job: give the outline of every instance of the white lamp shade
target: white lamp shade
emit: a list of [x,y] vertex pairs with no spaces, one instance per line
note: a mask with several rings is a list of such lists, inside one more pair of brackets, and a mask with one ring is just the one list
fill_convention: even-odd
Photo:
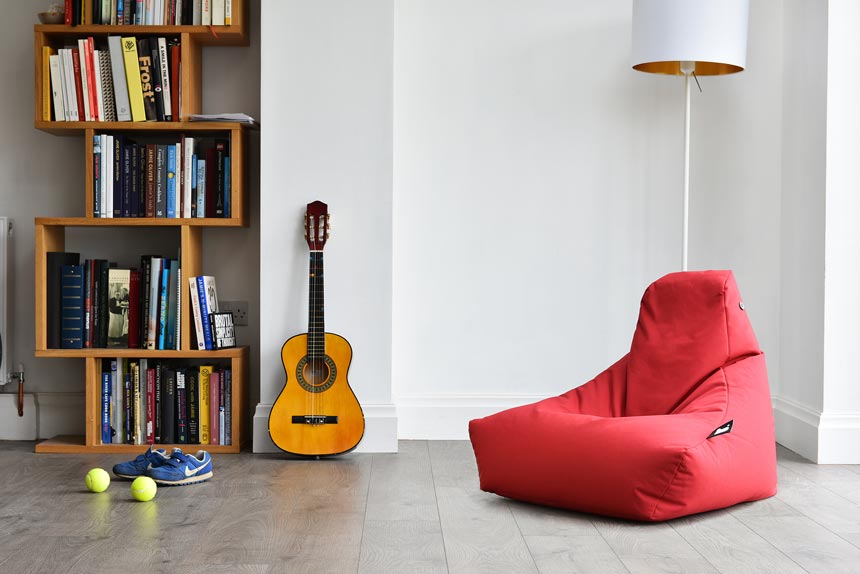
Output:
[[683,74],[680,63],[684,61],[695,62],[695,74],[700,75],[716,75],[738,72],[745,68],[746,58],[749,0],[633,0],[632,65],[634,69],[646,72],[679,75]]

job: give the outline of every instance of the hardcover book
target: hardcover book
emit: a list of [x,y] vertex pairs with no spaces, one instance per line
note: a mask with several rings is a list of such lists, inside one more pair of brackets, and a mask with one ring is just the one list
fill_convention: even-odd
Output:
[[63,252],[46,252],[46,310],[47,348],[61,348],[62,287],[63,265],[75,265],[79,263],[80,257],[79,253]]
[[83,345],[83,307],[84,299],[83,266],[76,264],[62,266],[61,297],[61,348],[70,349],[81,349]]
[[132,121],[139,122],[147,121],[147,117],[144,102],[143,92],[138,65],[138,56],[137,41],[135,37],[122,37],[121,41],[123,60],[125,66],[124,71],[130,104],[131,114]]
[[129,348],[130,311],[131,305],[131,270],[110,268],[108,272],[108,326],[107,347]]
[[156,101],[152,73],[153,71],[151,49],[148,38],[142,38],[138,41],[137,54],[139,78],[146,121],[154,121],[158,120],[156,106]]

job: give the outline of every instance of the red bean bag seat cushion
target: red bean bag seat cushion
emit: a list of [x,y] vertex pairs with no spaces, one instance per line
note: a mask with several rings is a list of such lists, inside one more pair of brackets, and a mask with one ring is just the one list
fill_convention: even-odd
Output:
[[522,501],[635,520],[660,521],[769,497],[776,493],[776,459],[773,418],[764,355],[758,346],[731,270],[672,273],[651,284],[642,298],[639,317],[630,352],[589,382],[562,395],[471,421],[469,428],[483,490]]

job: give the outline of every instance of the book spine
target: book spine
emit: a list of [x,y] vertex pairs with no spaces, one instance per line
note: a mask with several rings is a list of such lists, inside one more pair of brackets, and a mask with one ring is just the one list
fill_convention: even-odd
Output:
[[166,152],[166,145],[157,144],[156,149],[155,180],[155,217],[160,218],[166,217]]
[[100,50],[98,54],[100,65],[101,87],[100,93],[102,94],[103,102],[103,121],[117,121],[116,110],[116,100],[114,91],[113,76],[113,67],[109,50]]
[[125,402],[124,398],[125,380],[125,360],[121,358],[117,358],[112,364],[115,362],[116,366],[115,390],[113,407],[115,412],[115,427],[116,433],[112,440],[116,444],[121,444],[125,442]]
[[144,24],[144,0],[135,0],[134,25],[140,26]]
[[102,156],[103,160],[103,181],[102,213],[104,217],[113,218],[114,188],[114,147],[115,139],[113,135],[105,134],[102,144],[102,148],[103,152]]
[[101,300],[101,313],[100,346],[104,348],[108,346],[109,308],[109,262],[106,260],[101,260],[100,276]]
[[201,314],[200,300],[198,295],[197,278],[195,277],[191,277],[188,279],[190,288],[190,300],[194,322],[196,338],[197,350],[205,350],[205,342],[203,330],[202,313]]
[[181,55],[181,47],[177,41],[171,41],[168,46],[170,57],[170,73],[171,95],[171,110],[173,121],[182,121],[180,105],[181,91],[180,73]]
[[220,373],[213,369],[210,375],[210,412],[209,416],[210,428],[210,439],[209,444],[215,445],[220,444],[220,427],[219,423],[220,411]]
[[132,444],[143,444],[143,439],[140,432],[141,422],[141,399],[142,399],[140,391],[140,365],[138,362],[133,371],[132,381],[133,403],[133,440]]
[[92,121],[100,121],[101,119],[99,112],[97,87],[100,83],[95,62],[95,58],[94,41],[92,37],[88,37],[84,42],[86,65],[86,73],[88,84],[90,115],[89,119]]
[[232,371],[228,369],[224,371],[225,381],[225,433],[225,439],[224,444],[228,445],[232,445]]
[[124,424],[125,432],[124,439],[126,444],[133,444],[133,404],[132,381],[132,363],[129,363],[129,370],[124,373],[124,391],[123,395],[124,417]]
[[202,0],[193,0],[193,4],[192,25],[197,26],[202,25]]
[[42,83],[41,119],[44,121],[51,121],[51,104],[52,100],[51,77],[51,56],[54,51],[50,46],[43,46],[41,55],[42,57],[41,65]]
[[205,153],[207,170],[208,170],[205,185],[205,217],[210,218],[215,217],[216,209],[216,190],[219,186],[217,182],[218,180],[217,174],[218,174],[217,158],[215,148],[208,148]]
[[224,23],[227,27],[232,25],[232,0],[225,0],[225,12]]
[[176,148],[174,145],[167,145],[166,179],[166,217],[171,218],[176,218],[177,214],[175,209],[176,201]]
[[192,218],[192,213],[193,190],[196,186],[196,176],[194,148],[194,138],[190,137],[184,137],[183,160],[183,210],[182,217],[187,218]]
[[225,23],[225,4],[224,0],[210,0],[211,4],[211,24],[217,26],[223,26]]
[[165,344],[164,348],[170,350],[175,350],[177,335],[176,322],[178,302],[177,297],[177,286],[179,267],[179,260],[171,260],[167,286],[167,314],[165,340]]
[[121,216],[125,218],[132,217],[132,181],[133,177],[132,170],[132,155],[133,149],[130,142],[124,141],[121,149],[122,157],[122,182],[121,186],[122,192],[122,199]]
[[107,332],[107,346],[111,347],[128,348],[129,344],[129,317],[131,304],[130,300],[131,282],[131,270],[111,268],[106,271],[108,275],[107,282],[108,288],[107,299],[108,303],[106,307],[108,311]]
[[224,163],[227,152],[227,142],[220,140],[216,142],[215,153],[215,164],[216,168],[215,179],[215,206],[214,217],[224,218],[225,181],[224,172],[225,168]]
[[83,84],[81,78],[81,65],[80,52],[79,48],[71,48],[74,79],[74,84],[77,107],[77,121],[87,121],[86,116],[86,111],[84,99]]
[[124,139],[122,135],[117,134],[112,136],[113,140],[112,166],[113,176],[112,180],[113,188],[112,199],[112,213],[113,217],[117,218],[122,216],[124,195],[123,184],[122,158]]
[[92,323],[92,260],[86,260],[84,264],[84,329],[83,344],[84,348],[92,348],[92,331],[91,327]]
[[231,218],[231,205],[232,207],[231,196],[232,187],[231,180],[231,157],[224,157],[224,168],[223,187],[224,191],[223,196],[223,217],[227,218]]
[[137,64],[138,80],[140,85],[143,102],[145,119],[147,121],[157,121],[157,117],[154,88],[152,81],[152,59],[151,50],[148,38],[143,38],[138,41],[137,55]]
[[206,206],[205,201],[206,179],[206,160],[198,158],[197,163],[197,185],[196,196],[197,200],[196,205],[196,217],[205,218],[205,210]]
[[61,296],[62,300],[61,307],[61,348],[72,349],[81,349],[83,344],[83,297],[84,293],[83,284],[83,266],[76,264],[62,265]]
[[177,443],[176,436],[176,398],[175,371],[169,369],[165,369],[162,376],[163,385],[162,392],[162,421],[163,429],[162,431],[164,442],[169,443]]
[[199,429],[200,437],[199,442],[202,444],[210,444],[210,377],[212,370],[212,366],[199,366],[199,390],[198,394],[199,400]]
[[159,298],[161,284],[162,258],[153,257],[151,263],[150,286],[149,314],[148,318],[147,339],[147,344],[146,348],[152,350],[156,349],[157,340],[160,303]]
[[73,25],[73,0],[65,0],[64,13],[64,23],[67,27]]
[[96,121],[105,121],[105,117],[104,96],[102,88],[102,76],[100,51],[96,50],[93,50],[94,82],[94,89],[96,96]]
[[123,61],[125,65],[125,76],[130,104],[132,121],[138,122],[142,122],[147,120],[140,74],[138,64],[138,56],[137,41],[135,37],[122,37],[121,42],[122,47]]
[[111,381],[109,372],[102,372],[102,426],[101,440],[102,444],[111,444],[110,412],[110,398]]
[[110,373],[111,395],[110,414],[111,436],[111,443],[115,444],[118,443],[121,437],[121,431],[118,425],[119,419],[119,409],[117,409],[117,401],[120,399],[119,394],[118,380],[117,363],[115,359],[110,359]]
[[155,369],[148,367],[146,374],[146,444],[155,444]]
[[153,144],[146,144],[146,162],[145,166],[146,176],[146,185],[145,194],[146,204],[145,213],[147,218],[152,218],[156,217],[156,167],[157,145]]
[[183,183],[184,165],[183,152],[185,136],[181,134],[179,143],[174,144],[176,158],[175,175],[175,193],[174,208],[177,218],[183,217],[183,192],[184,194]]
[[138,421],[138,439],[137,444],[146,444],[147,434],[146,426],[148,409],[147,404],[147,385],[148,361],[140,358],[138,380],[138,390],[140,397],[140,417]]
[[174,282],[175,286],[174,291],[176,299],[175,302],[175,321],[173,329],[174,344],[173,349],[176,350],[181,350],[181,331],[183,308],[181,295],[183,282],[182,281],[182,270],[178,265],[179,261],[177,261],[176,278]]
[[162,350],[166,349],[167,327],[169,323],[169,292],[170,260],[164,259],[164,266],[161,273],[159,300],[159,313],[158,330],[157,349]]
[[164,117],[166,121],[172,121],[173,117],[173,112],[171,96],[171,91],[172,87],[170,79],[169,57],[166,38],[160,36],[157,40],[159,71],[163,102],[163,107]]
[[140,325],[141,293],[141,272],[137,270],[131,270],[129,276],[128,326],[128,348],[140,348]]
[[213,24],[212,20],[212,16],[211,5],[212,0],[202,0],[202,10],[201,25],[208,26]]
[[201,320],[203,331],[203,338],[206,350],[213,350],[211,335],[211,328],[209,314],[213,311],[208,307],[205,281],[205,277],[201,276],[196,278],[197,286],[197,294],[200,304]]
[[67,48],[59,51],[62,56],[65,92],[65,100],[67,116],[67,121],[79,121],[78,113],[76,89],[72,53],[71,49]]
[[65,108],[63,96],[62,77],[60,69],[60,57],[58,54],[49,56],[50,78],[51,91],[53,100],[54,121],[66,121]]
[[185,372],[180,368],[176,373],[176,390],[177,420],[177,443],[182,444],[187,444],[188,440],[187,427],[187,393],[185,383]]
[[132,116],[127,77],[125,70],[123,46],[122,39],[118,36],[109,36],[108,41],[113,92],[114,98],[116,118],[119,121],[132,121]]
[[141,257],[141,276],[140,317],[139,344],[138,348],[147,348],[149,321],[150,282],[151,272],[151,262],[152,256],[145,255]]
[[159,444],[163,442],[162,403],[162,389],[163,385],[162,380],[163,369],[158,365],[153,369],[155,378],[154,387],[154,398],[155,420],[154,426],[155,430],[155,442]]
[[219,379],[220,390],[219,397],[219,444],[224,445],[226,444],[226,426],[225,421],[226,411],[226,403],[225,399],[226,391],[226,377],[222,369]]
[[154,38],[150,47],[151,53],[151,72],[150,74],[152,87],[154,94],[155,116],[158,121],[165,121],[164,100],[163,89],[160,71],[160,60],[157,42]]
[[140,146],[133,141],[130,145],[130,156],[129,191],[128,195],[130,204],[129,209],[129,217],[139,217],[140,205],[140,168],[139,164],[140,152]]
[[103,286],[101,279],[101,260],[93,260],[92,282],[93,286],[92,309],[92,321],[91,332],[92,344],[94,348],[102,348],[101,336],[103,297],[104,297]]
[[102,158],[101,141],[102,139],[100,135],[95,135],[93,138],[93,211],[93,217],[101,217],[101,180],[102,176],[101,169]]
[[86,48],[86,39],[77,39],[78,46],[77,51],[78,57],[80,61],[80,68],[76,67],[76,74],[80,74],[80,82],[81,96],[83,104],[83,116],[82,121],[92,121],[89,88],[89,82],[88,78],[91,72],[89,69]]
[[188,438],[188,444],[200,444],[199,423],[199,411],[198,386],[197,375],[192,367],[186,370],[187,416]]

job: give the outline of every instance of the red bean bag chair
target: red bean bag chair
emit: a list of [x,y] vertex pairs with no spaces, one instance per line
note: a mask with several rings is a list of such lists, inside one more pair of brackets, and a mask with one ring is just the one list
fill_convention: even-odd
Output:
[[469,430],[479,472],[481,489],[510,498],[550,506],[643,521],[660,521],[769,497],[776,493],[776,458],[773,417],[764,356],[756,340],[731,271],[675,272],[651,284],[644,294],[630,352],[591,381],[560,396],[470,421]]

